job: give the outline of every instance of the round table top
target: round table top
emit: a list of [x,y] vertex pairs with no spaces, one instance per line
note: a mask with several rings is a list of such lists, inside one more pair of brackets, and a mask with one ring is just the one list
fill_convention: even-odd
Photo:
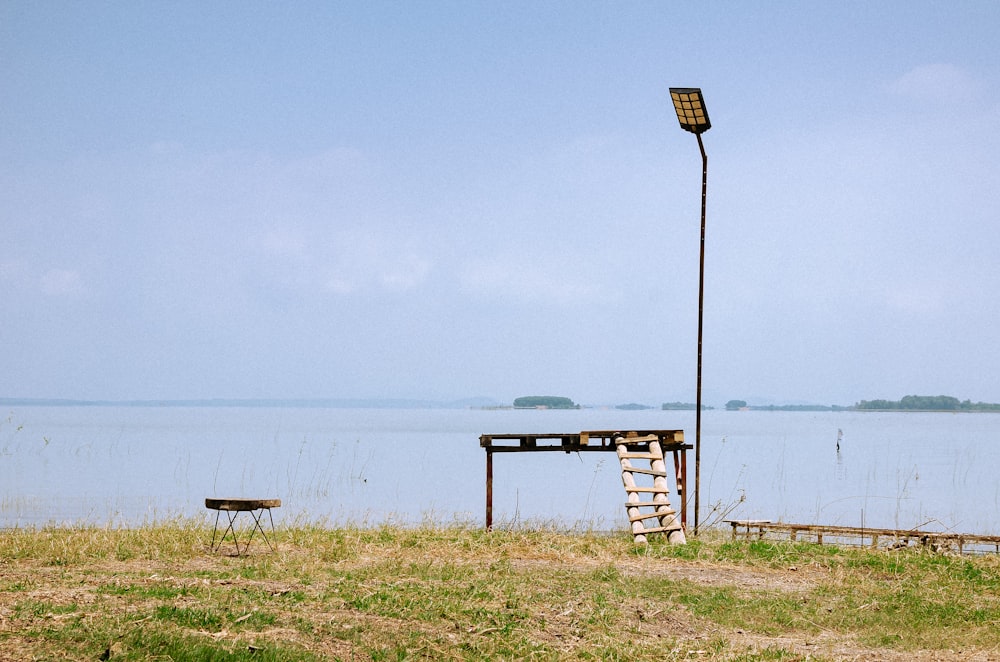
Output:
[[281,507],[281,499],[258,499],[236,498],[205,498],[205,508],[218,510],[237,511],[248,511]]

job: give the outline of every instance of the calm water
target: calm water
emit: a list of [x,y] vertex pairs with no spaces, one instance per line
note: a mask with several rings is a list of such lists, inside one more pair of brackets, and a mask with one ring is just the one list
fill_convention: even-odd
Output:
[[[16,407],[0,413],[0,527],[84,522],[128,526],[177,517],[208,517],[204,497],[276,497],[284,500],[275,520],[333,523],[484,522],[485,456],[477,440],[482,433],[573,433],[589,429],[685,429],[688,442],[694,442],[694,412],[591,410],[559,411],[417,410],[252,408]],[[702,415],[701,522],[708,525],[724,516],[874,527],[946,529],[1000,535],[1000,453],[1000,414],[801,413],[711,411]],[[497,524],[542,522],[562,527],[626,528],[619,466],[613,453],[496,454],[494,461],[494,511]],[[689,486],[694,486],[694,452],[689,452]]]

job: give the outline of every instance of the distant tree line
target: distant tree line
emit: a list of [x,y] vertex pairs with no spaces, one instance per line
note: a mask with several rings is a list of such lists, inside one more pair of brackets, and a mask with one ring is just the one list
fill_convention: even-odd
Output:
[[794,405],[749,405],[745,400],[729,400],[725,406],[726,410],[731,411],[745,410],[762,411],[843,411],[853,409],[852,407],[833,405],[793,404]]
[[935,396],[928,396],[908,395],[898,401],[882,400],[860,401],[854,408],[859,410],[902,411],[1000,411],[1000,404],[985,403],[981,402],[974,403],[970,400],[961,401],[957,398],[943,395]]
[[[673,402],[669,403],[665,403],[661,405],[661,410],[686,411],[694,411],[698,408],[696,403]],[[715,409],[713,407],[702,404],[702,411]]]
[[852,406],[829,405],[750,405],[744,400],[729,400],[724,407],[729,411],[747,410],[760,411],[916,411],[1000,411],[1000,404],[995,404],[980,402],[974,403],[970,400],[961,401],[957,398],[943,395],[931,396],[908,395],[897,401],[880,399],[874,400],[863,400]]

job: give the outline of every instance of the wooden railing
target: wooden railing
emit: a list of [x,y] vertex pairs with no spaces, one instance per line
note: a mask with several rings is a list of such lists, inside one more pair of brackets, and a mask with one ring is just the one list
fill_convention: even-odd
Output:
[[808,541],[851,544],[862,546],[898,548],[907,547],[912,543],[934,549],[955,549],[959,553],[1000,553],[1000,536],[964,533],[924,531],[916,529],[893,529],[776,522],[759,519],[725,520],[732,528],[732,539],[762,539],[769,534],[778,534],[791,541]]

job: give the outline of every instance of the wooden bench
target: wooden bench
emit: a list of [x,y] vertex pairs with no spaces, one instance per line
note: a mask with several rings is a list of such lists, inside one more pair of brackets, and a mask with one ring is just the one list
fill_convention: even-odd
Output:
[[758,540],[763,539],[768,525],[772,524],[772,520],[762,519],[745,519],[741,520],[723,520],[732,526],[732,540],[737,539],[738,529],[744,528],[744,535],[745,539],[749,540],[751,536],[751,531],[756,530]]
[[[271,526],[272,538],[274,533],[274,525],[271,509],[281,506],[281,499],[211,498],[205,498],[206,509],[216,510],[216,517],[212,541],[210,547],[213,552],[221,548],[227,534],[231,533],[236,550],[237,556],[246,554],[256,532],[259,532],[271,551],[275,550],[261,524],[263,513],[267,512]],[[253,522],[243,549],[241,551],[236,528],[234,524],[240,512],[249,512]],[[217,548],[216,542],[219,520],[219,516],[222,512],[226,512],[228,519],[228,525],[219,539]]]

